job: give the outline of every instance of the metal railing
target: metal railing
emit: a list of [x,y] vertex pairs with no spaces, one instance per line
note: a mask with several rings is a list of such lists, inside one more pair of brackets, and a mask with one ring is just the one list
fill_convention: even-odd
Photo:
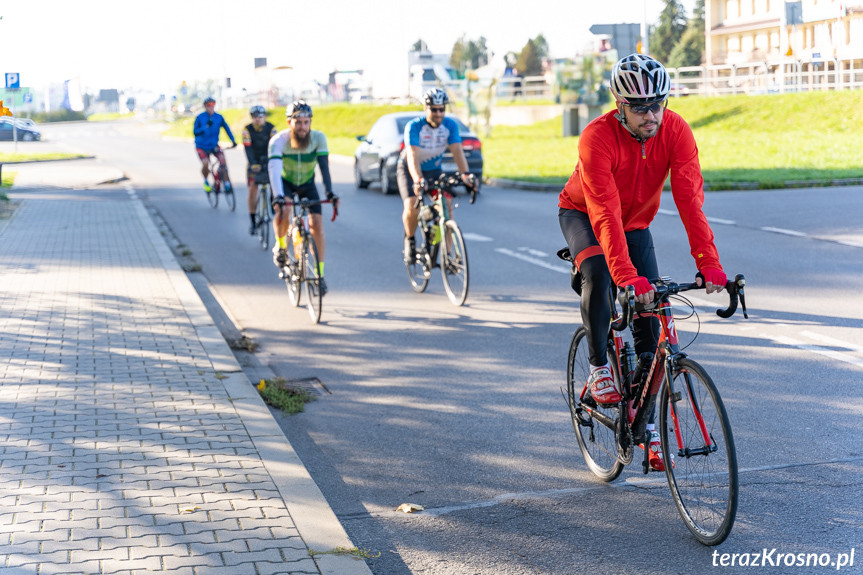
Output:
[[799,59],[769,60],[731,64],[674,68],[668,69],[673,80],[672,97],[692,94],[705,95],[777,93],[828,90],[858,89],[863,88],[863,54],[852,58],[816,59]]

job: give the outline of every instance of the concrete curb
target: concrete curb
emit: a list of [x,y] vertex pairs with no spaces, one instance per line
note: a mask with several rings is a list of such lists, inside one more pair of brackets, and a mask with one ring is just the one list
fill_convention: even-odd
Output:
[[[798,180],[786,181],[776,186],[765,187],[757,182],[739,182],[715,183],[705,182],[703,190],[708,191],[732,191],[755,190],[786,189],[816,187],[850,186],[863,185],[863,178],[848,178],[846,179],[824,180]],[[545,184],[498,178],[489,178],[486,184],[501,187],[526,191],[549,192],[559,193],[563,190],[564,184]],[[665,186],[662,191],[671,191],[671,186]]]
[[[127,184],[126,188],[135,205],[135,210],[199,337],[216,371],[226,375],[222,381],[226,392],[285,503],[292,520],[307,547],[319,551],[328,551],[338,547],[349,549],[355,547],[324,497],[258,393],[246,376],[191,282],[179,265],[152,220],[147,210],[131,185]],[[371,571],[364,561],[347,556],[323,555],[312,557],[323,575],[371,575]]]
[[39,159],[19,161],[0,161],[0,165],[13,165],[35,163],[49,162],[68,161],[81,160],[92,159],[96,159],[96,156],[90,155],[89,156],[66,158],[43,159]]

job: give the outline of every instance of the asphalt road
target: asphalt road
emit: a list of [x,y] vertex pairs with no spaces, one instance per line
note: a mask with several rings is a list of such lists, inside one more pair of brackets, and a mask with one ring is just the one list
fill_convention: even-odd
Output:
[[[709,193],[705,205],[726,272],[746,274],[750,319],[721,320],[710,311],[724,304],[721,296],[694,296],[700,319],[676,322],[684,344],[700,333],[687,352],[708,369],[723,395],[733,427],[741,472],[740,502],[736,526],[726,542],[714,550],[697,544],[680,519],[664,482],[642,476],[634,464],[609,486],[593,478],[580,455],[561,392],[570,337],[579,323],[578,298],[569,288],[567,267],[553,255],[564,244],[557,223],[556,195],[487,188],[475,205],[461,204],[455,215],[466,235],[472,276],[467,306],[451,306],[437,274],[425,295],[412,292],[401,261],[400,198],[353,187],[350,163],[331,161],[335,190],[343,201],[340,219],[326,225],[328,286],[321,325],[312,325],[305,310],[292,308],[270,259],[247,234],[248,220],[240,204],[236,213],[208,207],[199,180],[198,161],[190,142],[160,141],[157,129],[130,123],[45,125],[45,139],[95,154],[106,164],[121,168],[192,253],[240,330],[262,345],[257,357],[284,378],[318,377],[331,393],[308,405],[305,413],[278,420],[356,545],[381,555],[368,562],[375,574],[701,573],[714,569],[723,553],[751,554],[775,548],[777,553],[856,553],[852,573],[863,565],[863,393],[863,312],[858,293],[863,270],[863,187]],[[662,273],[687,282],[696,271],[670,193],[652,227]],[[227,152],[239,196],[245,159],[240,149]],[[837,568],[769,566],[770,573],[804,573]],[[409,516],[393,509],[403,502],[422,504],[427,511]]]

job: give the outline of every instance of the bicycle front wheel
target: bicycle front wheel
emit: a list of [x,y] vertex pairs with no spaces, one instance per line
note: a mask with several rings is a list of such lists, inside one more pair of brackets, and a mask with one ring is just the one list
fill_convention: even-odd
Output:
[[301,300],[301,289],[303,268],[302,267],[302,262],[297,259],[294,254],[294,246],[288,246],[288,265],[283,270],[291,304],[295,307],[299,307]]
[[[420,293],[424,292],[428,285],[431,274],[431,260],[429,254],[431,246],[427,244],[422,222],[420,222],[415,231],[415,242],[416,256],[413,260],[405,259],[405,264],[410,282],[415,292]],[[403,255],[408,255],[408,241],[405,237]]]
[[256,220],[258,235],[262,249],[267,250],[269,246],[270,220],[268,206],[268,196],[269,190],[266,184],[259,186],[256,210]]
[[231,211],[235,211],[236,204],[235,195],[232,188],[226,188],[224,193],[227,204]]
[[313,237],[309,233],[304,242],[303,267],[304,278],[308,299],[307,308],[311,318],[314,323],[319,323],[322,310],[322,293],[320,289],[319,263],[317,248]]
[[445,231],[441,239],[441,271],[445,289],[450,300],[453,304],[459,306],[463,305],[468,294],[469,282],[469,272],[466,246],[461,232],[455,220],[446,220],[445,225]]
[[738,472],[735,447],[728,417],[720,396],[711,378],[699,364],[687,358],[678,360],[673,382],[674,397],[669,397],[669,389],[666,384],[661,393],[659,422],[662,449],[666,460],[666,474],[676,506],[687,527],[699,542],[710,547],[722,543],[731,531],[736,515],[738,500]]
[[219,199],[218,194],[215,187],[215,182],[211,187],[211,191],[205,193],[210,206],[215,209],[217,208]]
[[[618,407],[594,406],[596,415],[595,419],[583,409],[580,400],[580,395],[590,375],[590,366],[586,327],[580,326],[572,338],[569,352],[567,370],[567,400],[569,404],[574,431],[583,456],[590,470],[601,480],[609,482],[617,478],[625,466],[618,460],[614,424],[618,416]],[[609,351],[609,363],[613,366],[617,366],[612,347]],[[615,378],[617,378],[616,368],[614,371]]]

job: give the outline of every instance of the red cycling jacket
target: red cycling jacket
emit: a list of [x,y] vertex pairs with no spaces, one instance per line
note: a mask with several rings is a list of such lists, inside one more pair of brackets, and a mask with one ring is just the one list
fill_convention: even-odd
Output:
[[605,255],[612,278],[618,285],[638,275],[630,260],[624,232],[648,228],[658,211],[662,189],[670,171],[673,197],[688,236],[692,254],[699,270],[707,268],[721,269],[712,231],[702,210],[704,195],[697,147],[690,127],[680,115],[667,109],[657,135],[641,143],[626,130],[615,117],[616,110],[601,116],[590,123],[582,133],[578,144],[579,160],[575,170],[559,196],[559,207],[578,210],[588,214],[595,234]]

